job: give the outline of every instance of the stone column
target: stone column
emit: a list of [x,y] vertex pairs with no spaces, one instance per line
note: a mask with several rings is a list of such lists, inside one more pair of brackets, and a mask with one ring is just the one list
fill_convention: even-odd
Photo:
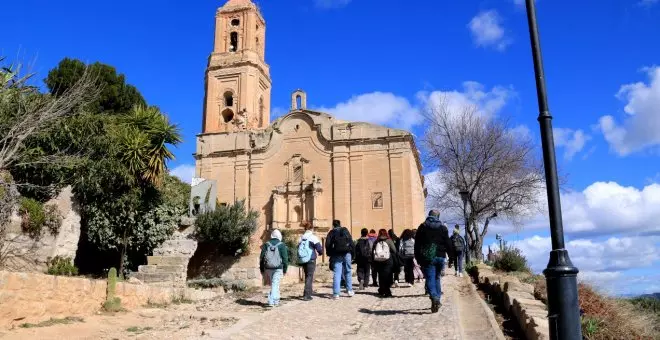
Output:
[[[405,221],[405,215],[404,190],[403,179],[404,171],[403,167],[404,159],[403,154],[401,151],[390,149],[389,152],[390,174],[391,200],[392,228],[394,228],[395,232],[399,233],[401,228],[404,227]],[[389,147],[392,148],[392,143]]]
[[332,158],[333,184],[334,193],[333,200],[333,216],[329,218],[331,220],[338,219],[347,224],[350,223],[351,218],[350,195],[351,195],[350,188],[350,174],[349,151],[347,146],[336,146]]
[[234,200],[237,201],[248,198],[249,194],[249,179],[250,174],[248,169],[249,161],[248,155],[236,155],[235,172],[235,186],[236,190],[234,194]]
[[365,192],[364,183],[363,158],[362,154],[355,154],[352,152],[350,156],[350,175],[351,191],[350,196],[351,216],[350,229],[351,233],[355,238],[356,232],[359,233],[360,228],[366,227],[365,212],[367,206],[365,203]]

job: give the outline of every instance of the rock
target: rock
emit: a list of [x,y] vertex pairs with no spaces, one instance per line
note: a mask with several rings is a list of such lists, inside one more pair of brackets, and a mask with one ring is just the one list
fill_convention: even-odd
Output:
[[135,277],[130,277],[127,282],[133,284],[143,285],[143,282],[138,279]]
[[519,291],[531,294],[533,295],[534,293],[534,288],[532,285],[518,282],[518,283],[510,281],[508,281],[504,283],[504,292],[515,291]]

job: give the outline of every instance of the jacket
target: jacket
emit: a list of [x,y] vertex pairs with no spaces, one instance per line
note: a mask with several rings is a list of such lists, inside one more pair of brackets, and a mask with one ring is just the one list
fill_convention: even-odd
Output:
[[[339,226],[333,228],[328,234],[326,240],[325,249],[326,247],[326,254],[331,257],[334,256],[342,256],[346,253],[338,253],[334,250],[334,246],[333,248],[335,238],[339,236],[339,232],[343,231],[347,233],[349,238],[352,239],[350,232],[345,227]],[[353,242],[350,242],[350,250],[349,252],[352,256],[354,253],[354,249],[355,247]]]
[[452,255],[453,251],[447,228],[437,217],[429,216],[424,223],[421,224],[417,231],[415,246],[415,257],[420,265],[424,266],[429,264],[432,259],[437,257],[446,258],[447,254]]
[[284,243],[278,239],[275,238],[270,240],[263,245],[261,249],[260,260],[260,271],[263,273],[265,270],[265,257],[268,246],[278,244],[276,243],[281,242],[279,246],[278,245],[280,255],[282,258],[282,264],[279,269],[283,269],[284,274],[286,275],[289,263],[288,248]]
[[452,246],[452,249],[455,253],[457,250],[454,245],[455,244],[454,242],[457,237],[463,245],[463,249],[460,251],[466,251],[464,250],[468,248],[464,239],[461,235],[457,234],[454,233],[450,238]]
[[[373,244],[375,243],[375,239],[373,242],[370,238],[366,237],[362,237],[356,242],[355,253],[355,262],[361,264],[366,264],[372,262],[373,253]],[[361,249],[363,243],[367,243],[368,244],[370,249],[369,256],[367,257],[366,258],[362,257],[360,249]]]
[[323,254],[323,246],[319,238],[316,236],[314,234],[311,230],[308,230],[301,236],[298,242],[299,243],[301,242],[303,238],[307,239],[308,242],[310,247],[313,251],[312,254],[311,261],[315,261],[318,257],[318,256]]

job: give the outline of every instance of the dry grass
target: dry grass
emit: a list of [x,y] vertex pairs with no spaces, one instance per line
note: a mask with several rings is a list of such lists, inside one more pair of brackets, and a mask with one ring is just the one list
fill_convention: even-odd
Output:
[[578,287],[579,293],[580,306],[583,313],[582,322],[583,335],[586,340],[615,339],[659,339],[660,335],[654,331],[654,324],[655,320],[653,315],[642,313],[629,302],[625,300],[619,300],[607,297],[599,293],[588,285],[580,283]]

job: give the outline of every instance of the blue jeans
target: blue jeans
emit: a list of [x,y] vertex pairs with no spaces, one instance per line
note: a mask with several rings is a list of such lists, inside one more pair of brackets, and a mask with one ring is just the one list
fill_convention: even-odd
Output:
[[441,284],[441,273],[446,263],[446,259],[439,257],[435,257],[424,269],[426,280],[426,287],[432,300],[439,301],[441,297],[442,293]]
[[340,287],[343,276],[345,280],[348,293],[352,291],[352,270],[351,265],[352,261],[352,257],[350,253],[339,256],[333,256],[330,260],[332,264],[333,268],[333,295],[338,296],[340,293]]
[[465,260],[465,256],[464,251],[459,251],[461,252],[457,252],[457,264],[456,271],[457,269],[459,273],[462,273],[464,269]]
[[279,305],[280,301],[280,282],[283,276],[283,269],[276,269],[272,270],[266,270],[267,275],[269,275],[271,283],[271,289],[268,298],[268,304],[271,306]]

